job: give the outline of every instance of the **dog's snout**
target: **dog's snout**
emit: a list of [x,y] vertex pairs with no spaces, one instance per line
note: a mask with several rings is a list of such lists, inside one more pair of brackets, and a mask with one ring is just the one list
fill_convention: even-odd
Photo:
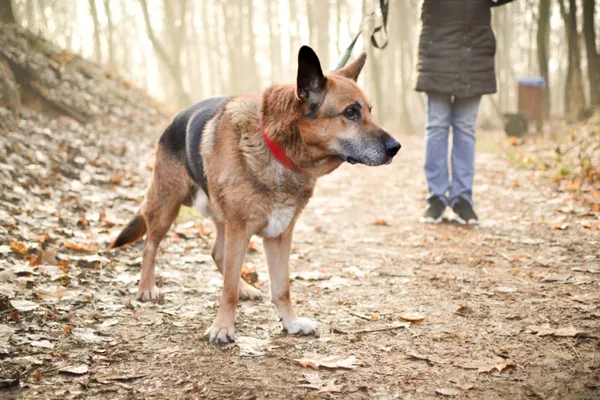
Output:
[[386,152],[389,157],[393,157],[397,154],[401,147],[401,145],[398,141],[391,137],[389,137],[385,142],[385,144]]

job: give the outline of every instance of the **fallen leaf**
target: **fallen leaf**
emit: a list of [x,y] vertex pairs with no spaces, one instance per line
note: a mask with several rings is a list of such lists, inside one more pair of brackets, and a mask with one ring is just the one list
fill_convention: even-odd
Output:
[[386,220],[382,219],[378,219],[373,222],[373,225],[380,226],[389,226],[388,222]]
[[505,359],[500,357],[490,358],[489,357],[482,360],[462,361],[464,362],[455,363],[455,365],[461,368],[477,370],[479,374],[480,373],[487,373],[495,369],[499,372],[501,372],[507,368],[516,366],[516,363],[515,363],[509,359]]
[[495,291],[499,293],[513,293],[517,292],[517,289],[512,287],[499,287],[495,288]]
[[258,273],[255,267],[250,267],[246,264],[243,264],[241,274],[242,279],[248,283],[252,285],[256,284],[258,281]]
[[29,249],[27,245],[25,243],[16,241],[11,241],[10,244],[10,249],[18,254],[23,257],[24,256],[28,254]]
[[455,396],[460,393],[460,391],[456,389],[450,388],[443,388],[439,389],[436,389],[436,393],[440,394],[444,396]]
[[308,281],[316,281],[327,280],[331,278],[331,275],[318,271],[302,271],[295,273],[291,274],[291,279],[296,279]]
[[303,374],[303,378],[299,381],[301,384],[297,386],[300,387],[317,390],[317,393],[338,393],[342,391],[343,385],[338,385],[335,383],[336,379],[335,378],[327,380],[323,379],[319,377],[318,373],[313,373],[309,374]]
[[240,357],[248,356],[252,357],[261,356],[265,355],[265,352],[269,350],[269,341],[264,339],[253,338],[253,337],[242,336],[240,337],[236,337],[235,341],[235,345],[240,349]]
[[60,374],[61,373],[77,375],[82,375],[88,373],[89,368],[88,365],[84,364],[79,364],[81,365],[71,366],[59,369]]
[[31,301],[23,300],[11,300],[10,302],[11,306],[17,310],[22,312],[35,310],[39,308],[38,304]]
[[584,332],[572,326],[568,326],[570,327],[556,329],[554,333],[553,334],[554,336],[563,337],[574,337],[583,334]]
[[66,242],[65,241],[64,246],[69,249],[82,252],[96,252],[98,249],[98,247],[94,245],[82,245],[72,242]]
[[248,245],[248,252],[253,253],[258,252],[258,248],[256,242],[252,240],[251,240]]
[[29,342],[30,345],[34,347],[39,347],[43,348],[52,349],[54,348],[54,344],[47,340],[41,340],[39,341],[33,341]]
[[571,295],[570,299],[571,299],[577,302],[585,304],[590,304],[595,303],[600,301],[600,295],[596,293],[586,293],[588,294],[576,295]]
[[14,334],[15,330],[11,327],[7,325],[3,324],[0,324],[0,353],[3,348],[5,348],[9,347],[10,343],[10,339],[13,334]]
[[542,279],[542,282],[563,282],[567,281],[570,277],[570,275],[568,274],[556,274],[552,273],[550,274],[544,275]]
[[347,357],[342,355],[332,356],[325,356],[314,353],[306,353],[302,359],[296,359],[303,367],[308,368],[319,369],[320,367],[334,369],[340,368],[347,369],[355,369],[360,365],[354,356],[349,356]]
[[398,314],[398,318],[402,319],[403,320],[417,323],[422,322],[425,318],[426,317],[422,314],[417,312],[405,312]]

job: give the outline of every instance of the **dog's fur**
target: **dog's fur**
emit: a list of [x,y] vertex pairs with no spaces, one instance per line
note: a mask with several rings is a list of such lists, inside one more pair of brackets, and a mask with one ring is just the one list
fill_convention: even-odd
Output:
[[[289,258],[294,224],[311,197],[318,178],[334,170],[345,161],[374,165],[389,164],[401,145],[372,121],[369,104],[364,94],[356,85],[356,80],[365,62],[365,54],[341,70],[325,76],[315,53],[307,46],[300,48],[297,85],[273,85],[258,96],[209,99],[194,105],[178,114],[162,135],[158,145],[152,179],[139,212],[120,234],[110,247],[118,247],[139,239],[146,233],[138,295],[139,300],[156,300],[159,294],[155,284],[155,261],[159,245],[183,205],[197,207],[204,215],[212,217],[216,226],[217,236],[212,252],[213,259],[224,276],[223,292],[215,321],[204,336],[211,342],[228,342],[234,339],[234,320],[238,298],[259,298],[261,292],[240,279],[243,260],[252,234],[262,236],[270,274],[271,297],[285,330],[290,334],[311,334],[316,332],[316,324],[308,318],[298,318],[293,308],[289,292]],[[270,152],[261,133],[260,120],[268,137],[279,145],[301,171],[293,171],[285,168]]]

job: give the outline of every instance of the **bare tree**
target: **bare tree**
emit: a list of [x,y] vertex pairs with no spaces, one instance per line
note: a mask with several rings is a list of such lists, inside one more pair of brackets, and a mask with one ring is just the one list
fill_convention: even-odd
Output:
[[183,87],[181,70],[179,61],[173,62],[166,51],[161,42],[157,39],[151,24],[146,0],[139,0],[141,7],[148,37],[160,59],[166,67],[170,74],[173,80],[177,94],[177,102],[180,107],[188,105],[192,102],[190,97]]
[[548,66],[549,60],[548,50],[549,43],[550,27],[551,7],[550,0],[539,0],[537,27],[537,55],[540,74],[546,81],[546,90],[544,108],[545,117],[548,117],[550,112],[550,83]]
[[110,5],[111,0],[104,0],[104,7],[105,13],[107,17],[107,30],[108,40],[107,38],[108,46],[108,59],[109,65],[111,69],[116,69],[116,63],[114,55],[114,40],[113,42],[114,34],[114,28],[112,20],[112,15]]
[[0,21],[6,23],[16,23],[16,19],[13,11],[12,2],[11,0],[0,0]]
[[565,8],[564,0],[559,0],[559,4],[562,17],[564,21],[567,39],[568,51],[568,58],[567,79],[564,96],[565,104],[565,112],[568,117],[576,118],[585,105],[581,67],[581,55],[579,45],[579,34],[577,24],[577,4],[576,0],[569,0],[569,10]]
[[102,62],[102,56],[100,36],[100,30],[97,9],[95,0],[89,0],[90,11],[93,21],[94,27],[94,31],[93,35],[94,39],[94,47],[95,57],[97,61]]
[[590,102],[592,107],[596,107],[600,106],[600,56],[596,44],[596,36],[594,24],[595,22],[595,0],[583,0],[583,28],[587,57],[588,74],[590,91]]

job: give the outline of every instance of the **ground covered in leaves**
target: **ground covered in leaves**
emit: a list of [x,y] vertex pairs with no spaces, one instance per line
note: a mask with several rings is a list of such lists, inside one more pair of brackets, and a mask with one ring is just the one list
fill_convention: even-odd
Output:
[[[16,124],[1,125],[0,143],[0,397],[33,399],[174,398],[339,398],[531,398],[592,399],[600,397],[600,199],[593,147],[585,149],[591,160],[568,163],[570,152],[598,131],[594,121],[575,127],[560,139],[539,138],[509,142],[501,133],[480,132],[475,197],[482,224],[465,228],[449,221],[433,227],[418,223],[425,196],[420,137],[400,138],[404,146],[392,165],[375,168],[345,165],[323,180],[297,226],[292,257],[292,295],[299,313],[319,321],[320,337],[290,337],[283,334],[268,298],[268,283],[263,251],[258,238],[249,247],[244,274],[264,292],[264,300],[241,302],[237,318],[237,343],[214,347],[201,339],[214,317],[222,283],[209,255],[214,227],[190,209],[184,209],[161,248],[157,269],[163,300],[156,304],[135,302],[142,244],[110,252],[105,248],[139,206],[152,166],[152,149],[166,119],[135,92],[117,85],[114,105],[108,97],[90,123],[66,116],[51,119],[24,107]],[[80,61],[62,58],[62,75],[76,72]],[[101,85],[104,78],[87,74],[81,82]],[[97,119],[104,112],[112,113],[108,120]]]

